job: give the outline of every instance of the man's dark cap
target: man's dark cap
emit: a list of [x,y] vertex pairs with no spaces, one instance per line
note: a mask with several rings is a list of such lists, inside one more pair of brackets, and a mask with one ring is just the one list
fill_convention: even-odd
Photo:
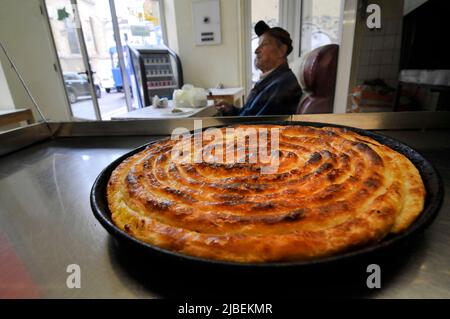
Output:
[[284,44],[287,45],[287,50],[286,55],[289,55],[292,51],[293,49],[292,44],[292,40],[289,33],[285,30],[279,27],[274,27],[272,28],[268,25],[262,20],[261,20],[256,23],[256,24],[254,28],[255,32],[258,36],[259,37],[264,34],[266,33],[273,37],[277,39]]

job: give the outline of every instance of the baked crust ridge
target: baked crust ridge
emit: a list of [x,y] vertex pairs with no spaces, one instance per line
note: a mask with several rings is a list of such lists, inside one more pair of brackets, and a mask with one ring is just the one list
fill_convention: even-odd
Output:
[[[425,188],[418,170],[408,158],[371,138],[346,129],[331,127],[260,125],[236,125],[219,130],[227,143],[209,138],[204,131],[200,146],[203,158],[199,160],[195,151],[174,158],[174,149],[180,145],[180,140],[166,139],[150,145],[144,150],[124,160],[112,173],[107,188],[107,197],[114,224],[135,238],[159,247],[191,256],[217,260],[247,263],[291,261],[300,261],[335,255],[359,247],[376,243],[388,235],[404,232],[424,210]],[[265,129],[271,132],[277,131],[277,149],[268,157],[271,161],[276,156],[276,170],[267,173],[263,170],[269,164],[259,157],[253,161],[260,139],[241,139],[247,130]],[[268,134],[265,152],[275,145],[274,135]],[[205,159],[205,153],[214,156],[223,155],[224,161],[209,158]],[[194,145],[195,136],[181,142]]]

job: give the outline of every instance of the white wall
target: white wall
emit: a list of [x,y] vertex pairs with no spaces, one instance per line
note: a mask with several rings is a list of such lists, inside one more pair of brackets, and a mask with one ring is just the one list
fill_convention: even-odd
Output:
[[10,93],[9,86],[4,75],[4,73],[1,61],[0,62],[0,110],[3,109],[9,109],[14,108],[14,103],[12,99],[12,97]]
[[[66,121],[71,119],[68,110],[68,103],[64,91],[64,86],[59,74],[54,68],[54,64],[57,64],[57,58],[51,40],[51,35],[46,21],[39,8],[40,0],[0,0],[0,39],[22,75],[37,103],[41,108],[46,118],[57,121]],[[4,73],[9,85],[12,98],[16,107],[27,107],[32,108],[36,119],[40,119],[30,99],[27,95],[17,76],[11,68],[4,67]],[[4,66],[9,65],[4,54],[0,52],[0,59]]]
[[355,61],[354,67],[358,68],[357,79],[357,84],[361,84],[367,80],[372,80],[378,78],[383,80],[394,89],[397,85],[399,68],[403,14],[403,5],[402,1],[380,0],[373,0],[372,3],[380,4],[381,10],[381,29],[377,30],[371,30],[364,26],[365,21],[358,21],[363,24],[360,36],[361,47],[358,53],[358,61]]
[[196,46],[194,39],[193,21],[192,12],[192,4],[193,0],[165,0],[166,20],[168,35],[169,46],[179,54],[183,66],[184,82],[203,88],[215,87],[219,82],[228,87],[244,86],[245,78],[243,74],[245,71],[245,62],[242,57],[242,43],[244,35],[242,28],[242,1],[238,0],[221,0],[221,8],[222,44],[211,46]]

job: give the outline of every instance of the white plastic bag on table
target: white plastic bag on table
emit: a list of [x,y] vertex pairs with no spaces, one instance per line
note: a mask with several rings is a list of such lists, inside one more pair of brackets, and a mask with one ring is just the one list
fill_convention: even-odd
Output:
[[174,107],[202,107],[207,105],[207,95],[208,95],[207,91],[202,88],[197,88],[190,84],[185,84],[181,90],[175,90],[173,95]]

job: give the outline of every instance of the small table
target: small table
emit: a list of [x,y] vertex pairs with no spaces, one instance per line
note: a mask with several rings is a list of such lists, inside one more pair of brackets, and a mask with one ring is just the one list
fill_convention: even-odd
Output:
[[185,107],[181,108],[176,108],[182,111],[182,112],[173,113],[173,101],[170,100],[168,107],[160,108],[156,108],[153,106],[146,107],[139,109],[120,115],[115,116],[110,119],[113,120],[123,120],[146,119],[166,119],[177,118],[200,117],[210,117],[216,115],[217,111],[212,101],[208,101],[208,105],[204,107],[194,108],[189,108]]
[[229,103],[233,105],[237,105],[235,103],[238,99],[239,103],[239,106],[243,106],[244,100],[244,88],[240,87],[236,87],[238,88],[227,88],[221,89],[213,88],[209,89],[210,94],[207,99],[214,100],[224,100]]

